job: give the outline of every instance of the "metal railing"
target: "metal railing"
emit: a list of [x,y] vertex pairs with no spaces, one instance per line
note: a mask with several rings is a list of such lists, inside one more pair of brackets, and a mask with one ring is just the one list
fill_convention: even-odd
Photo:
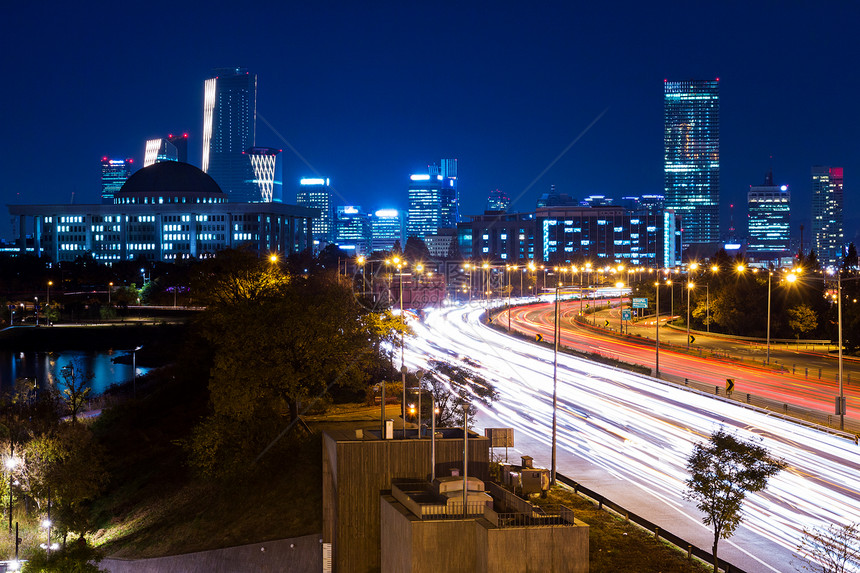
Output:
[[531,513],[512,512],[510,513],[496,513],[495,519],[497,528],[530,527],[565,526],[575,526],[574,511],[562,505],[546,505],[539,507],[535,507]]

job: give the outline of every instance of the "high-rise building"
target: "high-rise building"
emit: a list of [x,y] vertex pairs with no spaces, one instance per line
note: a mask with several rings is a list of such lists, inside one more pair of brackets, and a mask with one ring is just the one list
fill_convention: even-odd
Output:
[[459,201],[457,181],[457,159],[443,159],[441,167],[435,164],[428,166],[427,173],[411,174],[408,192],[409,204],[407,219],[407,237],[414,236],[420,238],[430,234],[436,234],[441,228],[455,228],[459,220]]
[[250,173],[252,176],[251,182],[255,189],[254,196],[251,202],[272,202],[275,182],[275,176],[277,157],[281,152],[281,150],[267,147],[252,147],[245,151],[245,155],[249,161],[251,168]]
[[843,255],[844,238],[843,223],[843,167],[813,166],[812,171],[812,225],[813,247],[818,259],[823,266],[835,266],[839,264]]
[[682,216],[682,240],[685,247],[692,244],[716,244],[719,239],[719,79],[713,80],[664,81],[664,175],[665,207]]
[[368,214],[364,213],[360,206],[337,206],[336,211],[335,234],[335,243],[342,249],[356,255],[367,254],[370,246],[371,234],[371,224]]
[[315,250],[321,249],[334,240],[335,229],[334,224],[334,203],[333,192],[328,178],[302,178],[297,193],[296,205],[310,207],[320,210],[319,218],[314,218],[312,222],[312,234]]
[[206,80],[204,86],[203,149],[202,170],[211,176],[228,196],[230,201],[239,202],[260,201],[259,190],[255,184],[252,167],[244,152],[255,145],[256,102],[257,78],[243,68],[224,68],[214,70],[214,77]]
[[493,211],[506,212],[510,207],[511,199],[506,193],[498,189],[490,191],[487,202],[486,211]]
[[390,251],[398,241],[403,247],[404,245],[402,234],[402,220],[400,212],[395,209],[381,209],[376,211],[371,219],[371,251]]
[[[440,209],[440,228],[444,228],[455,229],[460,220],[458,185],[458,159],[441,159],[441,168],[439,173],[442,177],[442,182],[440,198],[441,202]],[[433,173],[433,166],[429,170]]]
[[102,204],[112,204],[114,201],[114,196],[122,187],[126,180],[130,177],[132,168],[133,160],[129,158],[123,160],[111,159],[106,156],[101,159],[101,179],[102,183],[101,200]]
[[747,253],[754,258],[765,259],[776,258],[788,255],[790,236],[790,192],[787,185],[775,185],[773,181],[773,174],[769,171],[762,186],[750,186],[748,194],[748,240]]
[[171,134],[166,138],[151,139],[146,141],[143,167],[147,167],[155,163],[165,161],[175,161],[187,163],[187,147],[188,133],[180,135],[175,135]]

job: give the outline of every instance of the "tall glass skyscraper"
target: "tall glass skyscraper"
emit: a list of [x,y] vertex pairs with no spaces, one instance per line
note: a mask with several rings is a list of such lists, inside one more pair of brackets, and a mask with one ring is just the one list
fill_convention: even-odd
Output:
[[457,159],[443,159],[441,167],[435,164],[429,165],[427,173],[411,174],[408,192],[409,207],[407,217],[407,238],[414,236],[422,239],[427,235],[436,234],[441,228],[455,228],[459,220],[459,201],[457,181]]
[[769,171],[762,186],[750,186],[748,194],[748,242],[747,253],[762,258],[785,256],[789,254],[790,229],[790,193],[787,185],[775,185],[773,181],[773,174]]
[[102,183],[101,200],[102,204],[113,204],[114,200],[114,196],[122,187],[131,174],[133,160],[129,158],[122,160],[111,159],[106,156],[101,159],[101,179]]
[[394,247],[395,243],[399,242],[401,247],[405,246],[402,236],[402,224],[400,212],[395,209],[380,209],[375,212],[371,222],[371,251],[390,251]]
[[312,234],[314,245],[314,251],[318,250],[334,240],[335,229],[334,222],[334,199],[329,179],[317,178],[301,178],[296,201],[296,205],[319,209],[320,215],[312,220]]
[[187,149],[188,133],[180,135],[175,135],[171,134],[166,138],[151,139],[146,141],[143,168],[147,167],[155,163],[165,161],[175,161],[187,163]]
[[214,70],[214,77],[205,80],[204,91],[203,145],[202,170],[214,179],[233,202],[261,201],[258,188],[253,182],[253,170],[249,159],[244,152],[255,145],[256,101],[257,78],[243,68],[224,68]]
[[692,244],[715,243],[719,240],[719,79],[713,80],[664,81],[664,175],[665,207],[682,216],[682,240],[685,247]]
[[245,151],[246,156],[250,162],[252,179],[251,182],[255,189],[253,202],[273,202],[277,157],[281,152],[281,150],[267,147],[253,147]]
[[823,266],[835,266],[839,264],[843,255],[844,236],[843,231],[843,167],[813,166],[812,171],[812,225],[813,247],[819,260]]

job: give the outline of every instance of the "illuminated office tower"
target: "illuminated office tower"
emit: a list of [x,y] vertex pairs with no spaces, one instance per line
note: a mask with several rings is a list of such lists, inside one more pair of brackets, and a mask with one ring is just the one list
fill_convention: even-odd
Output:
[[254,198],[250,202],[272,202],[275,182],[275,177],[277,157],[282,150],[264,147],[253,147],[246,150],[245,154],[250,163],[252,179],[251,181],[255,188]]
[[336,210],[335,231],[335,243],[342,249],[349,253],[356,255],[368,254],[371,236],[371,224],[368,214],[363,212],[361,206],[338,206]]
[[113,204],[114,196],[120,189],[131,174],[133,160],[129,158],[122,160],[111,159],[105,156],[101,161],[101,179],[102,183],[101,200],[102,204]]
[[254,184],[251,166],[244,152],[255,145],[256,95],[257,78],[243,68],[214,69],[215,76],[205,81],[204,88],[203,147],[202,170],[213,178],[228,196],[231,202],[241,202],[260,201],[258,190]]
[[664,81],[664,175],[665,207],[682,216],[682,240],[684,245],[717,243],[719,238],[719,84],[718,80]]
[[397,241],[404,247],[402,235],[402,220],[400,212],[395,209],[381,209],[376,211],[371,219],[371,240],[370,251],[390,251]]
[[410,182],[408,192],[407,238],[412,237],[422,238],[427,235],[437,233],[440,227],[442,218],[441,207],[443,178],[436,167],[436,174],[422,173],[410,175]]
[[790,193],[787,185],[774,185],[772,172],[768,172],[763,185],[751,186],[748,193],[748,239],[747,254],[762,259],[776,258],[788,255],[790,236]]
[[[441,167],[436,174],[442,177],[442,183],[440,191],[440,219],[439,224],[440,228],[447,228],[451,229],[455,228],[460,221],[457,171],[458,163],[458,159],[441,159]],[[434,166],[430,166],[430,170],[431,176],[434,172]]]
[[844,236],[843,231],[843,167],[813,166],[812,171],[812,224],[813,248],[820,263],[824,266],[835,266],[839,264],[843,255]]
[[155,163],[165,161],[175,161],[187,163],[187,145],[188,133],[180,135],[175,135],[171,134],[166,138],[151,139],[146,141],[143,167],[147,167]]
[[334,205],[333,194],[329,178],[301,178],[296,201],[296,205],[314,208],[320,210],[320,215],[312,220],[312,234],[315,250],[323,248],[329,243],[333,242],[335,229],[334,224]]
[[507,212],[510,206],[511,200],[509,196],[504,192],[498,189],[490,191],[487,202],[486,211],[492,211]]

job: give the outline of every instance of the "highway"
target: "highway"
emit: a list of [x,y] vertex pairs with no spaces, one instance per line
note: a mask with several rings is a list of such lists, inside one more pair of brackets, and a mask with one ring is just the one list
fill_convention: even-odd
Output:
[[[735,380],[735,392],[750,393],[777,401],[832,413],[838,388],[833,373],[835,362],[815,355],[801,354],[780,347],[772,351],[772,361],[784,364],[796,363],[801,365],[794,374],[788,369],[768,368],[726,359],[710,358],[705,362],[699,357],[660,348],[660,370],[663,375],[673,375],[677,381],[688,378],[724,388],[727,377]],[[579,311],[578,302],[566,302],[561,306],[562,326],[561,344],[583,352],[595,352],[631,363],[655,368],[655,351],[653,342],[609,336],[601,328],[573,325],[573,318]],[[514,330],[534,335],[540,333],[547,342],[553,341],[553,303],[547,303],[513,309],[511,321]],[[858,379],[857,364],[845,362],[846,380],[843,391],[847,399],[849,420],[859,415],[856,406],[860,401],[860,389],[856,383]],[[814,376],[806,377],[803,365],[817,363],[827,361],[825,373],[833,375],[819,380]],[[498,316],[497,322],[506,327],[507,316],[506,311]],[[847,383],[853,370],[855,384]],[[617,322],[617,314],[608,320]],[[597,322],[603,324],[602,316]]]
[[[788,461],[788,469],[774,478],[766,491],[747,498],[745,521],[732,538],[720,542],[720,556],[747,571],[795,571],[790,562],[803,528],[860,521],[860,448],[849,440],[809,429],[720,399],[649,378],[559,354],[559,378],[558,467],[561,472],[706,550],[711,548],[712,536],[694,505],[683,500],[686,459],[695,444],[723,425],[743,437],[760,437],[773,454]],[[457,307],[427,312],[424,321],[411,323],[416,336],[409,338],[406,355],[408,367],[426,369],[428,360],[447,360],[476,371],[496,386],[500,399],[478,415],[476,427],[514,427],[518,451],[534,456],[536,464],[549,467],[552,411],[552,351],[493,330],[479,322],[481,308]]]

